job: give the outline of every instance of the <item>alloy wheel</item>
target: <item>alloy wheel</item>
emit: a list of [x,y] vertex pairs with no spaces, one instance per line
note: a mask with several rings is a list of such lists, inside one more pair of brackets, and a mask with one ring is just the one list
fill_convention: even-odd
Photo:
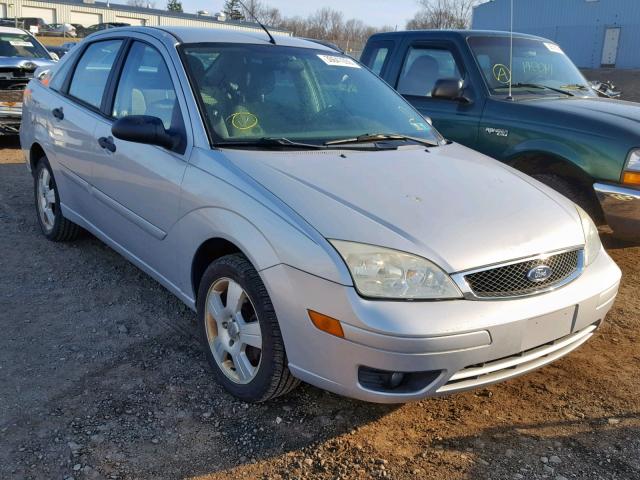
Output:
[[262,336],[256,312],[251,300],[244,289],[234,280],[227,278],[220,278],[214,282],[208,292],[205,305],[205,325],[208,344],[216,363],[222,372],[233,382],[239,384],[247,384],[254,379],[258,371],[262,355]]
[[55,219],[55,214],[56,204],[55,191],[52,187],[52,179],[49,170],[46,168],[41,168],[39,174],[37,184],[37,204],[39,216],[42,224],[46,231],[49,232],[54,229]]

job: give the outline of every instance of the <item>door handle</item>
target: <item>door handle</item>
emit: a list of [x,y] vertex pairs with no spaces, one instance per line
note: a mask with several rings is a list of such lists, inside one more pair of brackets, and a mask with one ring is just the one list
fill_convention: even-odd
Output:
[[116,151],[116,146],[113,140],[113,137],[109,136],[110,137],[102,137],[98,138],[98,144],[99,144],[101,148],[108,150],[112,153]]
[[54,108],[52,111],[52,115],[56,118],[60,120],[64,119],[64,115],[62,107],[57,107],[59,108]]

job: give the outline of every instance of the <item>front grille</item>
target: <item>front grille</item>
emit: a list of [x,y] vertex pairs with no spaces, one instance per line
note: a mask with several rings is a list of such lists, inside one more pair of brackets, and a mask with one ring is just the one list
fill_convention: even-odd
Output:
[[[564,252],[536,258],[467,274],[464,277],[472,292],[477,298],[499,298],[523,296],[548,290],[570,279],[581,267],[581,250],[572,250]],[[529,279],[528,275],[531,270],[539,266],[548,266],[551,270],[551,274],[545,279],[537,282]]]
[[18,103],[23,101],[23,91],[15,90],[0,90],[0,102],[14,102]]

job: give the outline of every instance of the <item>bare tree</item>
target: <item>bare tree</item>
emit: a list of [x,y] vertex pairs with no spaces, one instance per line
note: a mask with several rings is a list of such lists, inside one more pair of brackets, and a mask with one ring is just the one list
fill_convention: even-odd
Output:
[[406,25],[406,29],[464,29],[469,27],[473,8],[481,0],[417,0],[421,8],[416,14]]

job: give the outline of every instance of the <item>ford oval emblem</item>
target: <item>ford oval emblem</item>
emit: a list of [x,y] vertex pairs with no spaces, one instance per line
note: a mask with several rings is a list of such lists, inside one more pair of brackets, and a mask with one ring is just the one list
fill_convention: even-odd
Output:
[[542,282],[550,278],[553,273],[553,271],[549,266],[545,265],[540,265],[531,269],[527,274],[527,278],[532,282]]

